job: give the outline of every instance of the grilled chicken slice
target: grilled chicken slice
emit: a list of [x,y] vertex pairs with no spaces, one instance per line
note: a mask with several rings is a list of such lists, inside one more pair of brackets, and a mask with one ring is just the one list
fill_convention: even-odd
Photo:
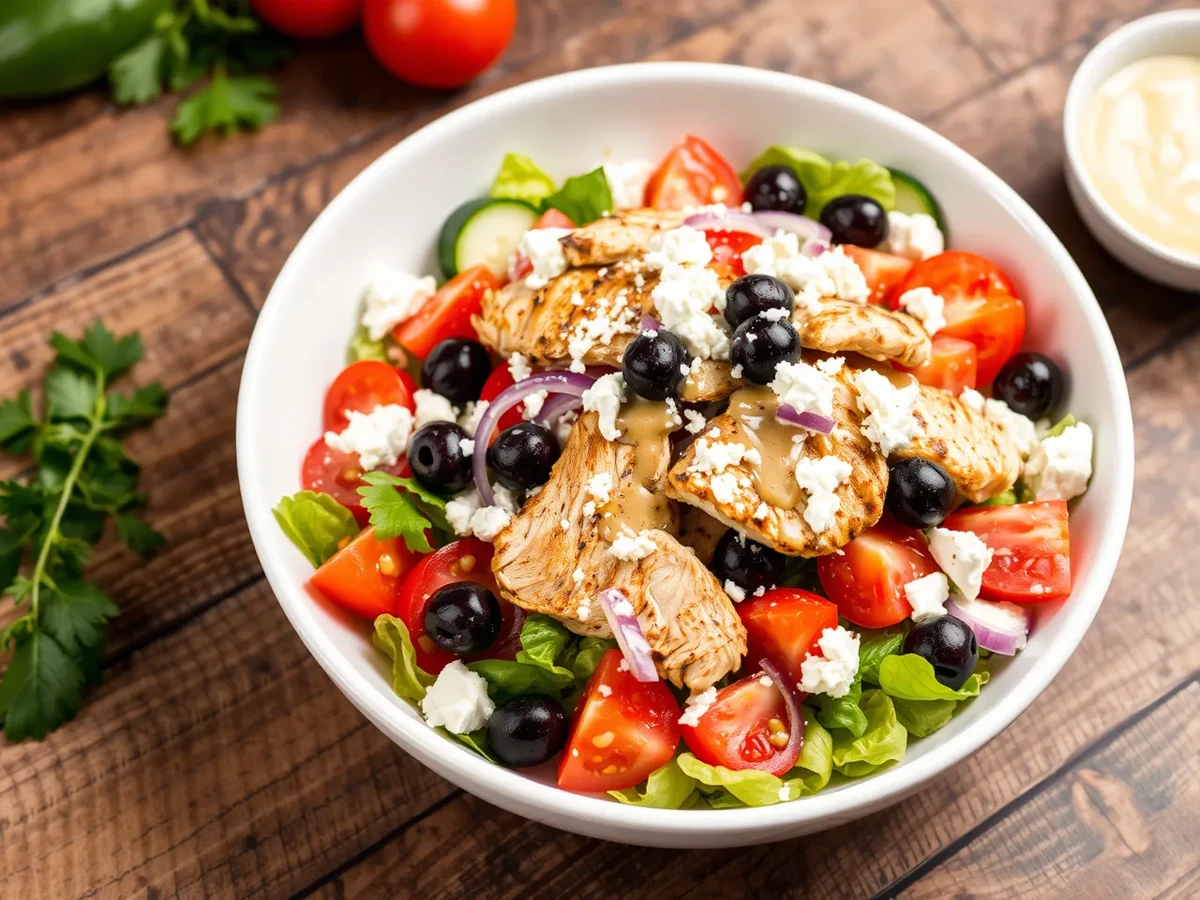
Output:
[[621,211],[574,230],[562,239],[566,259],[569,266],[574,267],[607,265],[624,260],[640,259],[650,248],[651,239],[657,233],[679,227],[687,217],[685,213],[672,210],[633,209]]
[[665,529],[644,532],[656,549],[640,560],[621,560],[609,552],[610,544],[601,533],[601,513],[584,514],[590,496],[584,487],[597,473],[610,473],[616,489],[632,483],[639,456],[656,452],[660,462],[645,486],[660,492],[669,456],[665,435],[661,447],[635,446],[606,441],[599,433],[596,413],[587,413],[576,423],[548,482],[496,537],[492,568],[502,595],[518,606],[557,617],[575,633],[598,636],[612,635],[597,597],[604,588],[618,588],[630,601],[652,650],[661,677],[700,692],[738,668],[746,649],[746,632],[722,587],[691,551]]
[[689,373],[680,391],[680,398],[685,402],[711,402],[725,400],[739,388],[745,386],[747,381],[733,378],[730,363],[722,360],[702,360],[699,366]]
[[[831,553],[877,522],[883,511],[888,479],[887,462],[861,433],[862,414],[857,407],[857,394],[845,369],[836,378],[833,415],[838,425],[830,436],[813,435],[801,442],[783,443],[792,435],[775,430],[788,428],[774,422],[774,403],[757,401],[752,390],[733,395],[729,410],[715,418],[670,469],[666,491],[669,497],[700,508],[704,512],[750,537],[787,555],[810,557]],[[808,497],[795,480],[794,467],[801,455],[815,459],[833,454],[851,466],[851,476],[835,490],[841,505],[833,525],[817,534],[803,517]],[[695,470],[699,441],[737,443],[758,450],[763,464],[739,463],[716,475]],[[745,411],[756,412],[763,418],[757,434],[745,426]],[[781,436],[780,441],[761,439],[764,434]],[[775,505],[771,500],[787,500],[783,505]],[[744,411],[740,416],[735,410],[740,406]],[[792,429],[796,437],[804,432]]]
[[879,306],[834,299],[823,301],[821,311],[806,317],[800,313],[793,317],[802,347],[833,353],[856,352],[877,361],[892,360],[905,367],[915,367],[927,361],[932,353],[931,340],[919,320],[905,313]]
[[1020,451],[1011,438],[997,424],[971,409],[949,393],[923,384],[914,412],[923,429],[905,449],[893,452],[893,458],[921,457],[936,462],[944,468],[957,485],[959,493],[972,502],[982,502],[1010,488],[1020,475],[1022,462]]

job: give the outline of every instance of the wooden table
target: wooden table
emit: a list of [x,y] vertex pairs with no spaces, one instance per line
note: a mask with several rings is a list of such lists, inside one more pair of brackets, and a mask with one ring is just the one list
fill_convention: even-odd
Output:
[[[698,896],[1130,898],[1200,896],[1200,581],[1196,536],[1200,529],[1200,308],[1194,299],[1139,280],[1107,257],[1082,228],[1064,189],[1059,122],[1067,81],[1087,48],[1121,22],[1173,4],[1137,0],[522,0],[518,33],[502,64],[471,89],[451,97],[404,87],[382,74],[353,39],[305,51],[282,72],[284,119],[261,133],[179,150],[166,137],[172,101],[118,113],[101,93],[0,111],[0,395],[40,379],[51,328],[77,333],[99,315],[114,329],[140,328],[148,349],[139,377],[163,379],[174,395],[167,419],[132,442],[151,496],[150,518],[170,539],[167,549],[146,565],[105,544],[93,572],[124,608],[111,630],[103,680],[77,719],[40,743],[0,744],[0,897],[22,899],[246,896],[559,898]],[[638,59],[720,60],[784,70],[842,85],[916,116],[978,156],[1029,199],[1071,249],[1102,302],[1126,364],[1138,432],[1137,486],[1127,544],[1107,602],[1067,667],[1029,711],[985,749],[892,810],[817,836],[762,848],[707,852],[640,850],[564,834],[499,811],[444,782],[389,742],[338,693],[293,633],[263,580],[243,521],[234,462],[234,404],[243,357],[256,313],[284,259],[318,211],[366,164],[420,125],[484,93],[553,72]]]

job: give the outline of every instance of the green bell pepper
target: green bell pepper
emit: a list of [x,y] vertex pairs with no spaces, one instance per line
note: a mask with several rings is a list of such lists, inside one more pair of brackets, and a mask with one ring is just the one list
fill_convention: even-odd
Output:
[[158,15],[171,6],[173,0],[0,0],[0,97],[31,98],[63,93],[85,85],[103,76],[110,62],[149,34]]

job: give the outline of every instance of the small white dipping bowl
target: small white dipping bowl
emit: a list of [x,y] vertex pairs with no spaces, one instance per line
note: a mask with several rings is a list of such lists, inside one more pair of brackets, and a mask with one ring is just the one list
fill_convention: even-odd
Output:
[[[497,806],[559,828],[627,843],[686,848],[735,846],[787,838],[845,823],[894,803],[974,752],[1004,729],[1041,693],[1081,640],[1109,585],[1125,534],[1133,482],[1133,429],[1121,363],[1101,309],[1073,261],[1045,224],[1015,192],[968,154],[909,118],[845,91],[787,75],[745,68],[704,64],[654,63],[584,70],[525,84],[457,110],[406,138],[360,174],[320,215],[286,263],[259,317],[245,363],[238,405],[237,446],[239,477],[250,531],[267,578],[294,629],[340,690],[388,737],[447,779]],[[322,394],[342,367],[364,287],[373,272],[386,264],[419,273],[435,271],[435,239],[443,219],[458,203],[485,192],[505,151],[527,153],[558,178],[593,167],[607,149],[615,159],[658,158],[687,131],[704,136],[740,167],[771,143],[792,143],[851,160],[866,156],[910,173],[930,187],[946,214],[952,245],[992,257],[1011,274],[1028,306],[1028,346],[1052,354],[1073,377],[1068,407],[1096,429],[1095,472],[1091,488],[1071,517],[1074,593],[1067,603],[1042,611],[1024,652],[996,668],[988,687],[945,728],[910,745],[904,761],[871,777],[832,786],[816,796],[765,808],[675,811],[638,808],[558,790],[548,766],[530,773],[502,769],[427,728],[417,711],[390,690],[386,661],[371,647],[369,623],[351,619],[305,588],[312,568],[279,529],[270,511],[282,496],[298,491],[301,457],[321,432]]]
[[1200,291],[1200,258],[1165,246],[1140,233],[1121,217],[1095,187],[1083,164],[1080,142],[1080,128],[1088,103],[1108,78],[1132,63],[1151,57],[1165,55],[1187,55],[1200,57],[1200,10],[1177,10],[1151,15],[1125,25],[1097,44],[1082,61],[1069,86],[1063,114],[1063,130],[1066,152],[1066,179],[1071,196],[1084,222],[1100,243],[1118,260],[1151,280],[1186,291]]

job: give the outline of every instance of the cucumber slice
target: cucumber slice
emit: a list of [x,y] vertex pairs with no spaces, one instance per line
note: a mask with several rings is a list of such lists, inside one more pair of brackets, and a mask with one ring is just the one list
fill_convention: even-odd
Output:
[[906,214],[923,213],[930,215],[936,222],[940,230],[946,231],[940,208],[933,196],[921,183],[911,176],[899,170],[889,169],[895,188],[895,210]]
[[465,202],[449,216],[443,225],[438,240],[438,258],[444,277],[448,279],[464,270],[480,264],[486,265],[501,281],[506,276],[509,259],[521,237],[536,221],[538,214],[534,207],[521,201],[505,198],[482,198]]

